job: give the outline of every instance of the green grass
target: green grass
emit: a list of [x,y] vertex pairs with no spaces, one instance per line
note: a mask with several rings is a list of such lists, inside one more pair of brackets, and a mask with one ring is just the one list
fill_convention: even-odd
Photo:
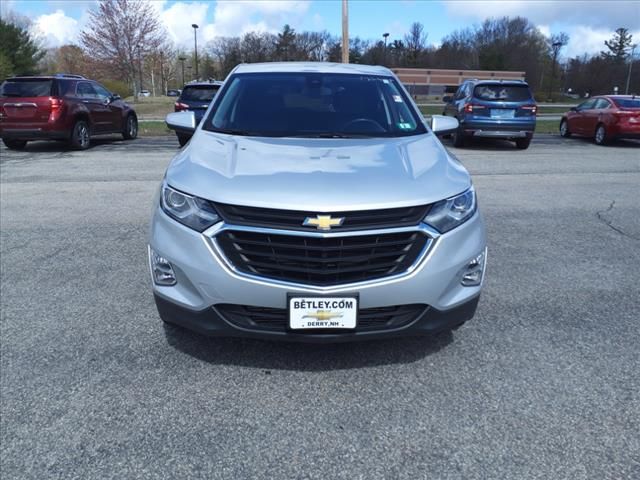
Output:
[[535,133],[541,133],[545,134],[552,133],[558,134],[559,130],[559,121],[555,120],[537,120],[536,125]]
[[168,129],[164,121],[140,121],[139,124],[139,135],[142,137],[151,137],[171,135],[175,134],[172,130]]
[[158,96],[160,97],[139,97],[137,102],[133,102],[133,97],[129,97],[124,99],[132,105],[139,117],[143,118],[146,117],[163,117],[174,111],[174,104],[177,98],[175,97]]

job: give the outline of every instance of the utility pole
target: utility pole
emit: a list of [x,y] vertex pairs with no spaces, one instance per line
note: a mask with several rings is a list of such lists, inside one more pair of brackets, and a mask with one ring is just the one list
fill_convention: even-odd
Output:
[[199,78],[198,71],[198,63],[197,42],[197,30],[199,27],[195,22],[192,26],[194,30],[194,49],[195,59],[194,57],[195,65],[195,76],[197,80]]
[[630,59],[627,78],[626,85],[625,94],[628,95],[629,93],[630,84],[632,68],[634,59],[634,56],[635,48],[639,45],[635,44],[631,46],[631,50]]
[[387,66],[386,65],[387,53],[387,40],[390,34],[385,32],[382,36],[383,36],[384,40],[383,60],[383,65]]
[[349,63],[349,44],[348,21],[348,0],[342,0],[342,63]]
[[178,58],[181,62],[182,68],[182,85],[186,84],[185,83],[185,65],[184,63],[187,57],[181,56]]

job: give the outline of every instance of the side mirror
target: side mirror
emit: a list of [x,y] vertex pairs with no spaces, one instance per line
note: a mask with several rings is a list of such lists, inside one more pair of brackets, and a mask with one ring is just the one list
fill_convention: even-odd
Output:
[[575,112],[579,111],[578,110],[578,108],[576,107],[572,107],[571,106],[570,111]]
[[441,136],[453,133],[458,129],[459,123],[457,119],[453,117],[438,115],[433,115],[431,118],[431,129],[437,136]]
[[117,94],[112,94],[111,99],[112,103],[114,101],[121,100],[121,96]]
[[449,95],[442,97],[442,101],[445,103],[451,103],[453,100],[453,96]]
[[173,130],[186,132],[193,133],[197,126],[195,118],[195,113],[192,111],[183,111],[179,112],[170,113],[167,115],[165,120],[168,128]]

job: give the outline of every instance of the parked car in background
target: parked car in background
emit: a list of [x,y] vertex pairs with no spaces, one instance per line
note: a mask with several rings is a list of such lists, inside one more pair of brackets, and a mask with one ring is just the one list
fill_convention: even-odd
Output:
[[451,133],[458,125],[456,119],[434,115],[429,125],[394,73],[381,66],[302,62],[238,65],[231,73],[198,127],[192,110],[168,114],[167,124],[195,130],[193,138],[169,164],[155,201],[148,251],[155,300],[161,320],[211,335],[254,337],[312,342],[335,342],[409,335],[425,335],[454,329],[473,317],[482,288],[486,255],[486,232],[471,179],[463,165],[444,148],[436,135]]
[[640,97],[627,95],[610,95],[593,97],[573,108],[563,115],[559,127],[561,136],[569,137],[573,134],[593,138],[596,144],[604,145],[616,139],[640,139]]
[[180,95],[181,91],[178,89],[169,89],[166,94],[167,96],[172,97],[176,97]]
[[[176,100],[174,109],[176,112],[185,111],[193,111],[195,115],[196,126],[200,122],[211,102],[220,88],[223,82],[219,81],[211,82],[197,82],[186,84],[183,88],[179,98]],[[188,142],[193,133],[183,130],[176,130],[176,135],[181,146],[183,146]]]
[[143,89],[143,90],[140,91],[140,96],[145,97],[149,97],[151,96],[151,92],[148,90]]
[[117,95],[113,94],[97,82],[78,75],[58,74],[50,76],[20,76],[7,79],[0,86],[0,135],[5,145],[11,149],[23,149],[28,141],[37,140],[60,140],[68,142],[74,149],[85,149],[89,147],[92,135],[120,133],[126,139],[136,138],[138,131],[138,121],[134,109]]
[[451,136],[455,147],[464,147],[470,139],[482,137],[491,138],[500,138],[514,141],[518,149],[525,149],[529,147],[535,130],[536,122],[537,105],[527,83],[523,81],[479,80],[469,80],[460,85],[454,96],[446,96],[442,98],[446,103],[443,114],[457,118],[460,124],[458,130]]

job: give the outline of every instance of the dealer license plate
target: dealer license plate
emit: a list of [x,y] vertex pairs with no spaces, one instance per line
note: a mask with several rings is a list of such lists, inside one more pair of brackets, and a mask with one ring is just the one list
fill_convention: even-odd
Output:
[[515,113],[515,109],[491,109],[491,117],[494,118],[507,119],[514,118]]
[[290,328],[295,330],[314,329],[355,329],[357,323],[358,301],[357,296],[345,297],[304,297],[290,296],[288,300],[289,304],[289,324]]

